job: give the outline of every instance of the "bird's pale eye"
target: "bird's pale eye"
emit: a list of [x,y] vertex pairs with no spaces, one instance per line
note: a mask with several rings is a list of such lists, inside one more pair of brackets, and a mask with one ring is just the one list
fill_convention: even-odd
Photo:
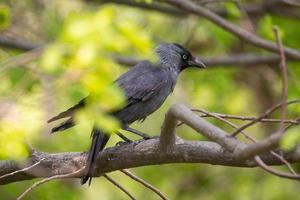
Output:
[[188,59],[188,55],[184,54],[183,53],[182,58],[183,60],[187,60]]

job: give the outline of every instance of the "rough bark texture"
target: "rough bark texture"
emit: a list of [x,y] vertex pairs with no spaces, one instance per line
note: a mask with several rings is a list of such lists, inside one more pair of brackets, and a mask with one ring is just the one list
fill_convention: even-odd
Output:
[[[188,108],[183,105],[174,105],[168,112],[162,129],[161,136],[147,140],[133,142],[105,149],[98,157],[97,165],[94,176],[100,176],[105,173],[123,169],[152,165],[156,165],[174,163],[203,163],[215,165],[219,165],[239,167],[253,167],[257,166],[256,162],[251,159],[247,160],[237,157],[241,151],[245,150],[250,151],[252,155],[256,155],[255,153],[256,149],[252,149],[251,146],[241,142],[234,138],[229,136],[223,131],[217,127],[196,115]],[[34,151],[30,157],[26,160],[18,163],[10,160],[0,162],[0,176],[13,172],[32,165],[38,161],[42,160],[39,164],[24,172],[20,172],[0,179],[0,184],[6,184],[19,181],[42,177],[49,177],[55,175],[71,173],[78,170],[84,166],[86,158],[86,153],[73,152],[50,154],[43,152]],[[194,129],[216,142],[200,141],[185,141],[175,136],[175,132],[176,120],[181,120]],[[290,163],[300,162],[300,148],[296,148],[294,151],[282,154]],[[268,153],[261,156],[264,162],[269,165],[281,165],[282,163],[279,159]],[[80,174],[73,178],[81,176]],[[166,149],[165,146],[171,147]]]

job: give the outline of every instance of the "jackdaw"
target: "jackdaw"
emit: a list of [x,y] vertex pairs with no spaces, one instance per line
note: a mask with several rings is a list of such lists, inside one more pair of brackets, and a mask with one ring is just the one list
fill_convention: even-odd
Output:
[[[110,114],[118,119],[119,119],[123,126],[123,129],[145,137],[148,137],[146,135],[129,127],[130,124],[138,120],[143,120],[152,113],[158,109],[173,90],[175,86],[179,73],[185,69],[191,67],[205,68],[205,65],[194,57],[191,54],[187,49],[180,45],[175,43],[163,43],[156,48],[156,52],[159,58],[159,62],[155,65],[148,61],[144,61],[140,62],[123,74],[114,82],[124,91],[126,98],[126,104],[123,108],[108,114]],[[109,139],[109,134],[104,133],[100,128],[94,127],[92,131],[92,140],[85,168],[85,176],[82,177],[81,182],[83,184],[90,180],[89,184],[91,181],[93,170],[97,157],[106,144]],[[86,97],[77,104],[47,121],[49,122],[68,117],[68,119],[58,126],[52,129],[52,133],[67,129],[75,125],[73,118],[74,114],[78,109],[83,108],[86,103]]]

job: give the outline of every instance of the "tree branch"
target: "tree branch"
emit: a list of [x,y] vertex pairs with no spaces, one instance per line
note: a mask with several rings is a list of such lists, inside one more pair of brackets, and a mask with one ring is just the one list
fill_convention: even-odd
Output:
[[[259,4],[255,3],[251,4],[247,4],[243,7],[246,13],[250,16],[261,16],[265,14],[271,14],[280,15],[296,19],[300,19],[300,15],[298,13],[297,7],[290,5],[279,0],[273,0],[265,2]],[[185,17],[191,14],[190,13],[165,5],[164,2],[152,2],[151,4],[137,1],[133,0],[85,0],[86,2],[105,3],[110,4],[108,3],[123,5],[132,7],[151,11],[155,11],[166,14],[172,15],[178,17]],[[212,10],[217,14],[223,17],[228,17],[229,15],[227,9],[221,8]],[[218,3],[216,2],[207,2],[210,3]],[[202,5],[206,4],[205,1]]]
[[[131,143],[105,149],[98,159],[94,176],[101,176],[102,174],[118,170],[143,166],[164,164],[173,163],[203,163],[217,165],[241,167],[255,167],[258,165],[253,161],[237,160],[233,154],[225,150],[219,145],[213,142],[201,142],[177,140],[171,152],[164,152],[159,149],[159,138],[155,138],[144,141],[142,141],[138,144]],[[0,179],[0,185],[42,177],[50,177],[52,176],[71,173],[80,169],[84,166],[86,158],[86,153],[71,152],[50,154],[43,152],[36,152],[24,162],[33,163],[43,158],[45,159],[37,166],[25,172],[24,172]],[[21,168],[19,164],[13,161],[0,161],[0,175],[13,172]],[[284,156],[290,163],[300,162],[300,148],[293,150],[293,152],[285,153]],[[282,165],[282,163],[274,156],[267,154],[261,157],[267,165]],[[73,178],[78,178],[82,175],[77,175]]]
[[[242,54],[235,54],[224,56],[202,57],[198,58],[204,62],[206,66],[212,67],[219,66],[252,66],[265,65],[269,65],[278,64],[279,61],[280,63],[280,56],[271,54],[267,55],[261,55],[249,53],[246,53]],[[139,59],[119,56],[114,56],[115,59],[119,64],[127,66],[133,66],[142,60]],[[295,59],[291,59],[289,60],[293,60]]]
[[4,36],[0,36],[0,46],[1,46],[9,48],[20,49],[18,50],[28,51],[37,48],[42,46],[40,45],[38,45],[31,42],[29,42],[25,40],[18,39]]
[[[269,65],[278,64],[280,61],[280,56],[272,54],[266,55],[261,55],[249,53],[245,53],[243,54],[235,54],[224,56],[202,57],[198,58],[203,61],[206,65],[210,67],[219,66],[250,66],[265,65]],[[25,41],[21,42],[20,40],[13,38],[8,38],[1,36],[0,37],[0,46],[4,46],[10,48],[15,48],[26,51],[33,52],[39,52],[38,56],[44,48],[40,48],[47,45],[29,43],[31,42]],[[136,58],[117,56],[113,56],[116,62],[122,65],[129,66],[133,66],[142,60]],[[11,63],[11,60],[0,63],[3,65],[7,65],[7,63]],[[23,42],[27,44],[24,48]],[[3,44],[1,41],[7,41]],[[289,60],[295,60],[294,58]],[[16,63],[19,64],[21,63]]]
[[[167,0],[168,3],[184,11],[189,12],[194,14],[205,18],[227,31],[233,34],[240,39],[251,44],[269,51],[273,52],[278,53],[278,49],[276,44],[270,41],[261,38],[253,33],[249,32],[246,30],[230,22],[219,16],[210,10],[198,5],[193,2],[189,0]],[[299,60],[300,60],[300,52],[291,48],[285,47],[283,48],[285,53],[288,58],[293,58]]]
[[[254,167],[258,164],[253,160],[245,160],[239,158],[235,155],[247,146],[247,145],[228,135],[224,131],[201,118],[195,114],[186,107],[182,105],[176,105],[171,108],[166,116],[166,121],[171,120],[176,121],[175,118],[182,121],[189,126],[212,140],[221,144],[222,146],[214,142],[196,141],[185,141],[177,137],[172,146],[172,151],[166,151],[161,148],[161,145],[164,144],[160,138],[153,138],[148,140],[130,143],[105,149],[99,156],[97,161],[97,165],[94,176],[100,176],[106,173],[118,170],[143,166],[164,164],[171,163],[204,163],[216,165],[243,167]],[[27,166],[32,166],[28,170],[15,173],[10,176],[6,176],[0,180],[0,184],[6,184],[18,181],[42,177],[49,177],[72,173],[84,167],[86,159],[86,153],[63,153],[51,154],[34,151],[32,155],[26,160],[19,163],[9,160],[0,162],[0,176],[22,169]],[[289,163],[300,162],[300,147],[297,147],[294,151],[282,154]],[[281,161],[273,155],[268,153],[261,157],[266,164],[271,165],[282,165]],[[167,126],[163,126],[172,130],[172,126],[177,124],[172,122]],[[163,130],[161,138],[169,131]],[[83,174],[78,173],[72,177],[79,177]],[[38,161],[39,165],[33,165]]]

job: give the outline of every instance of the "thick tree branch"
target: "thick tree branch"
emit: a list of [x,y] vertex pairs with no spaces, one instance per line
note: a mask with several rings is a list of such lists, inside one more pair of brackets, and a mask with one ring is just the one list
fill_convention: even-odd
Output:
[[[173,163],[202,163],[218,165],[241,167],[255,167],[258,165],[253,161],[238,160],[229,152],[219,145],[213,142],[207,142],[203,141],[199,142],[191,141],[185,141],[177,139],[172,151],[165,152],[160,150],[159,145],[159,138],[155,138],[150,140],[142,141],[137,144],[131,143],[105,149],[99,158],[98,158],[95,176],[100,176],[105,173],[123,169],[149,165],[155,165]],[[67,174],[76,171],[84,166],[87,154],[74,152],[70,153],[62,153],[50,154],[42,152],[36,152],[25,161],[30,165],[44,158],[44,160],[37,166],[29,170],[0,180],[0,184],[6,184],[23,180],[27,180],[35,178],[45,177],[49,177],[62,174]],[[12,161],[0,161],[0,176],[23,168],[24,166]],[[300,162],[300,147],[292,152],[285,153],[284,156],[290,163]],[[267,165],[281,165],[282,163],[275,157],[269,154],[261,157]],[[80,177],[82,174],[79,174],[73,177]]]
[[[222,130],[206,121],[195,114],[188,108],[182,105],[176,105],[171,108],[166,116],[165,125],[163,128],[169,130],[162,130],[161,138],[153,138],[148,140],[130,143],[119,146],[108,148],[102,152],[97,161],[97,166],[94,176],[100,176],[105,173],[123,169],[149,165],[155,165],[171,163],[204,163],[218,165],[245,167],[252,167],[257,166],[256,161],[241,159],[236,156],[238,152],[250,147],[230,136]],[[41,177],[49,177],[58,175],[71,173],[80,169],[85,165],[86,153],[67,153],[49,154],[41,152],[34,152],[26,161],[18,163],[13,161],[0,161],[0,176],[22,169],[29,166],[33,166],[35,162],[40,162],[39,164],[29,168],[28,170],[15,173],[10,176],[6,176],[0,180],[0,184],[5,184],[13,182]],[[175,139],[174,130],[171,126],[176,126],[177,119],[182,121],[189,126],[219,144],[212,142],[207,142],[185,141],[179,138]],[[296,148],[293,152],[283,154],[284,158],[290,162],[300,162],[300,148]],[[280,165],[283,163],[279,159],[271,154],[267,154],[261,157],[265,163],[269,165]],[[170,139],[171,143],[172,151],[165,151],[162,145],[168,144],[166,137]],[[79,177],[83,174],[77,173],[75,177]]]

